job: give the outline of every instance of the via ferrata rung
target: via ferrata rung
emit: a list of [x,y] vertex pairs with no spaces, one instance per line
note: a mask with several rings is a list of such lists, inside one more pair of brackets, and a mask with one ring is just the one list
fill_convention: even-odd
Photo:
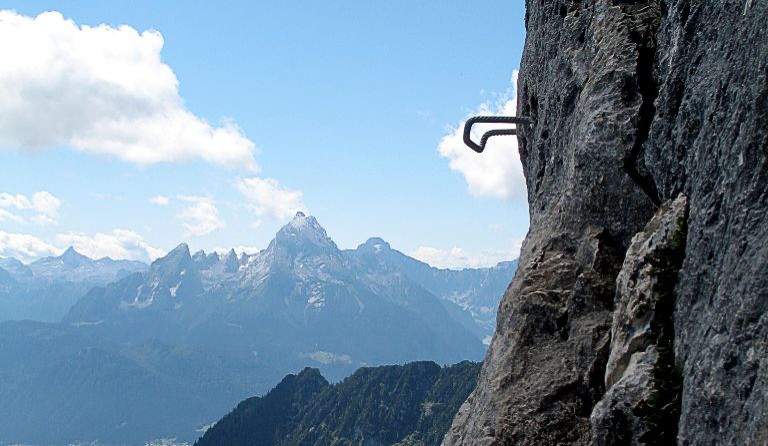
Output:
[[471,138],[471,134],[472,126],[477,123],[511,124],[522,125],[529,125],[531,122],[530,118],[524,117],[498,116],[477,116],[471,118],[466,121],[463,134],[463,139],[464,143],[477,153],[481,153],[484,151],[486,144],[490,138],[495,136],[516,135],[516,128],[490,130],[483,134],[479,144],[475,143]]

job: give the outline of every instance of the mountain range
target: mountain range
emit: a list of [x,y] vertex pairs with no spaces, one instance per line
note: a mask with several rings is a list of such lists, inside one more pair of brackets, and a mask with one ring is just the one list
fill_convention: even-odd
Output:
[[480,364],[466,361],[448,367],[441,367],[433,362],[416,362],[398,366],[384,366],[360,369],[339,384],[330,384],[317,369],[307,368],[297,375],[288,375],[266,395],[245,400],[213,426],[196,442],[195,446],[304,445],[337,445],[341,446],[364,445],[438,446],[463,402],[475,386]]
[[[329,380],[338,381],[361,367],[429,360],[443,364],[482,359],[485,349],[482,341],[495,314],[495,304],[514,273],[516,262],[503,263],[494,268],[458,271],[438,270],[392,249],[384,240],[373,238],[353,250],[340,250],[313,217],[300,213],[280,230],[267,248],[253,255],[191,253],[184,243],[146,267],[106,269],[114,263],[104,261],[74,277],[116,277],[113,281],[93,287],[73,304],[58,324],[14,320],[0,323],[0,441],[53,444],[97,440],[102,444],[140,444],[146,440],[165,437],[195,439],[201,429],[245,397],[263,394],[287,374],[310,366],[318,368]],[[37,263],[37,274],[55,284],[59,277],[41,265],[56,266],[55,258]],[[16,281],[21,268],[9,269],[0,279]],[[50,426],[44,431],[31,429],[35,425]],[[73,249],[61,257],[77,258]]]
[[127,260],[116,260],[106,257],[96,260],[91,259],[77,252],[71,246],[60,256],[43,258],[26,265],[15,258],[0,258],[0,321],[26,319],[49,322],[58,322],[79,298],[94,286],[103,285],[136,272],[146,270],[148,266],[143,262]]

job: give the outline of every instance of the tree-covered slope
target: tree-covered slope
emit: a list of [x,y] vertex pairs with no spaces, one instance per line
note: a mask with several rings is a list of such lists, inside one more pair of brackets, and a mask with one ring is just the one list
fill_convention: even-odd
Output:
[[400,366],[387,366],[362,368],[340,383],[331,386],[316,369],[306,368],[298,375],[289,375],[266,396],[250,398],[244,401],[204,434],[196,446],[295,445],[337,445],[342,446],[365,445],[438,445],[464,400],[474,388],[480,364],[465,361],[449,367],[441,367],[433,362],[415,362]]

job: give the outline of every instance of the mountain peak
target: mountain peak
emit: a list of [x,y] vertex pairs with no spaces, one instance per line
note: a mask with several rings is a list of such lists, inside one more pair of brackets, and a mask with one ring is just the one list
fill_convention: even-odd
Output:
[[365,255],[375,255],[392,251],[390,244],[381,238],[377,237],[371,237],[364,243],[358,246],[356,250],[359,253]]
[[301,238],[308,238],[316,244],[327,244],[331,241],[323,227],[318,222],[315,217],[299,211],[291,221],[278,231],[278,239],[281,236],[294,238],[301,235]]
[[303,211],[298,211],[290,222],[285,226],[290,226],[298,229],[311,227],[317,229],[324,230],[319,224],[315,218],[316,217],[306,215]]
[[233,248],[228,253],[223,259],[224,263],[224,271],[226,272],[233,273],[238,271],[240,265],[237,253]]
[[178,265],[176,264],[191,262],[192,260],[188,245],[185,243],[181,243],[175,248],[166,254],[166,255],[155,260],[152,264],[153,267],[160,265]]
[[86,256],[81,254],[74,249],[74,247],[70,246],[65,251],[59,258],[63,263],[70,264],[80,264],[91,259]]
[[377,252],[391,250],[390,244],[381,238],[377,237],[370,237],[364,244],[372,248]]
[[185,257],[190,256],[190,251],[188,245],[185,243],[181,243],[171,251],[167,255],[174,254],[181,254],[185,256]]
[[335,244],[328,236],[325,230],[313,216],[298,212],[292,220],[280,229],[268,247],[268,251],[273,254],[278,254],[278,257],[285,255],[292,259],[297,255],[305,256],[318,254],[320,252],[337,252],[338,248]]

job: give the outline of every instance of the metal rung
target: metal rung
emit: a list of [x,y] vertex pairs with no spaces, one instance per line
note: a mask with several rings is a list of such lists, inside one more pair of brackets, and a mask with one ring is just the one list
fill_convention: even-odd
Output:
[[464,143],[477,153],[482,153],[488,140],[492,137],[497,136],[516,135],[516,129],[505,129],[491,130],[483,134],[479,145],[471,140],[471,130],[473,125],[477,123],[511,124],[522,125],[531,125],[531,119],[526,117],[494,116],[479,116],[470,118],[466,121],[464,129],[463,138]]

